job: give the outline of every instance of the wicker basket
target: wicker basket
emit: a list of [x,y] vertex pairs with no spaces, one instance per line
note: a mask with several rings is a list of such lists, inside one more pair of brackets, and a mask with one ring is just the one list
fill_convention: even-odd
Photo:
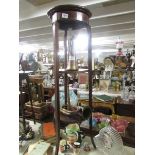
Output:
[[63,106],[60,110],[60,112],[64,114],[65,115],[71,115],[69,116],[77,114],[78,110],[77,107],[71,106],[70,108],[66,108],[69,106],[64,105],[66,106]]
[[60,110],[60,119],[64,122],[66,122],[68,120],[69,123],[69,119],[72,123],[75,122],[81,122],[87,119],[91,116],[91,110],[88,106],[82,107],[78,107],[80,106],[75,107],[71,106],[73,107],[69,108],[74,110],[69,110],[65,107],[67,106],[63,106]]

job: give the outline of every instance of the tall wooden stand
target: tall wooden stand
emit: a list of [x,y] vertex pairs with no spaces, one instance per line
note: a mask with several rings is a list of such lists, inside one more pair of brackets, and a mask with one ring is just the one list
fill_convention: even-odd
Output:
[[[67,31],[71,28],[71,29],[76,31],[77,30],[86,29],[88,36],[88,71],[87,69],[88,73],[89,80],[88,78],[89,84],[88,82],[89,92],[89,106],[92,110],[92,56],[91,35],[91,28],[89,24],[89,19],[91,16],[91,12],[85,8],[79,6],[73,5],[60,5],[48,11],[48,15],[52,22],[52,31],[53,39],[54,59],[54,67],[55,87],[55,104],[56,134],[57,139],[56,144],[56,150],[55,155],[58,155],[59,148],[60,134],[60,108],[59,87],[59,73],[60,75],[59,68],[59,57],[58,53],[60,49],[59,46],[59,42],[63,37],[64,45],[65,63],[64,80],[65,100],[65,104],[67,104],[67,93],[69,93],[67,90],[67,74],[72,72],[73,73],[77,72],[79,71],[68,70],[67,67],[67,35],[68,35]],[[92,115],[91,113],[89,125],[90,126],[89,131],[90,134],[92,132]],[[94,147],[95,148],[96,148],[95,144],[93,140],[92,134],[89,135],[91,135],[91,140]],[[64,32],[63,36],[61,32],[60,34],[60,30]]]

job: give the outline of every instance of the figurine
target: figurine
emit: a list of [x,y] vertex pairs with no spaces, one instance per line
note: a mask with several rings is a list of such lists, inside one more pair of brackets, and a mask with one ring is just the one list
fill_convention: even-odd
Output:
[[115,91],[118,91],[116,92],[120,91],[120,87],[121,85],[119,81],[116,81],[115,84]]
[[130,58],[132,60],[131,67],[134,68],[135,66],[135,47],[134,45],[132,54]]
[[131,61],[130,57],[131,59],[131,54],[128,50],[127,48],[126,58],[127,60],[127,68],[130,68]]
[[132,60],[131,67],[133,68],[135,65],[135,58],[134,54],[129,58]]
[[84,144],[84,146],[83,150],[87,152],[89,152],[91,150],[89,145],[86,141]]
[[119,48],[116,54],[118,56],[123,56],[123,52],[121,48]]

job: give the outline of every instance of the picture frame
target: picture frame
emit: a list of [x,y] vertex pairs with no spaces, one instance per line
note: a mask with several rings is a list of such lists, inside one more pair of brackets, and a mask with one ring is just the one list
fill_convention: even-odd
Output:
[[78,78],[78,83],[81,84],[88,84],[88,73],[79,73]]
[[107,92],[108,92],[109,86],[110,84],[110,80],[108,79],[100,79],[99,82],[99,89],[104,91]]

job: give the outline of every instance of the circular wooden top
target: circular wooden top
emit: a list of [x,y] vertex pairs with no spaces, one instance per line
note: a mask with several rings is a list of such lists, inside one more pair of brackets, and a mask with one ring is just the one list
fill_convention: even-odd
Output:
[[85,14],[90,18],[92,15],[92,13],[87,9],[83,7],[76,5],[60,5],[58,6],[57,6],[51,9],[47,12],[47,15],[51,18],[54,13],[58,12],[73,11],[81,12]]

